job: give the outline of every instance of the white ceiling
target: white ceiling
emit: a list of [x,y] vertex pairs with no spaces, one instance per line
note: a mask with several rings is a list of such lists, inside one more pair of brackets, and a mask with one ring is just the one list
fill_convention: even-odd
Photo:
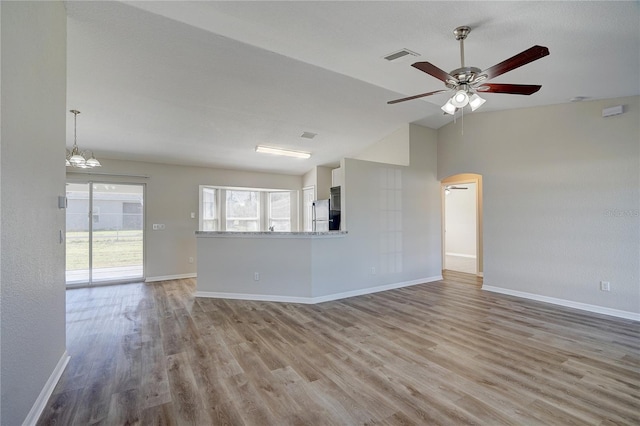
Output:
[[[410,66],[415,61],[428,61],[448,72],[460,66],[459,46],[451,31],[462,24],[473,28],[465,43],[466,65],[485,69],[536,44],[548,47],[551,55],[493,79],[492,83],[541,84],[543,89],[530,96],[487,94],[485,106],[473,113],[563,103],[578,95],[594,99],[640,95],[640,2],[463,2],[245,1],[113,2],[67,2],[68,26],[68,109],[78,109],[78,143],[82,149],[93,149],[98,158],[128,158],[156,162],[302,174],[317,165],[337,165],[341,157],[353,155],[409,121],[436,129],[452,120],[439,109],[448,97],[444,94],[387,106],[389,100],[444,88],[440,81]],[[255,153],[254,148],[260,144],[312,152],[312,159],[302,160]],[[413,61],[392,63],[381,58],[404,47],[422,55]],[[67,147],[73,143],[73,114],[68,114]],[[305,131],[319,134],[313,141],[299,137]]]

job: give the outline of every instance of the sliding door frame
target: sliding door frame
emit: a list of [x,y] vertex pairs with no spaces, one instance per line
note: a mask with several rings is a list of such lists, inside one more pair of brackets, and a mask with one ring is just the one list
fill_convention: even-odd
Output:
[[[144,282],[146,278],[146,222],[147,215],[146,214],[146,183],[142,182],[135,182],[104,179],[87,179],[67,176],[66,183],[75,184],[88,184],[89,192],[88,230],[89,236],[88,252],[89,260],[88,264],[89,268],[88,281],[69,283],[65,282],[66,288],[89,287],[139,282]],[[94,282],[93,275],[93,233],[94,195],[94,184],[130,185],[142,187],[142,266],[142,273],[140,277],[108,280]],[[66,228],[65,230],[65,241],[66,239]],[[66,259],[65,261],[65,272],[66,270]],[[65,254],[66,252],[66,243],[65,245]]]

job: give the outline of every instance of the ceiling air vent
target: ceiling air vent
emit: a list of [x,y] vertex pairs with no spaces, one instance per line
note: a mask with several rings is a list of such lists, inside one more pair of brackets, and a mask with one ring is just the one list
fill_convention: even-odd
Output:
[[407,49],[401,49],[401,50],[391,53],[383,57],[385,59],[391,62],[400,62],[405,60],[409,58],[419,56],[419,54],[415,52],[411,51]]
[[301,136],[299,137],[307,139],[312,139],[318,135],[315,133],[307,132],[303,132]]

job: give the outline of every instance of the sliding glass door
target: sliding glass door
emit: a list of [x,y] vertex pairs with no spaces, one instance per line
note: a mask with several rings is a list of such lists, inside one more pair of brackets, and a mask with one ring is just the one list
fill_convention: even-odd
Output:
[[144,278],[143,260],[144,246],[144,185],[132,184],[91,182],[87,183],[67,183],[66,246],[66,285],[81,285],[114,282],[139,281]]

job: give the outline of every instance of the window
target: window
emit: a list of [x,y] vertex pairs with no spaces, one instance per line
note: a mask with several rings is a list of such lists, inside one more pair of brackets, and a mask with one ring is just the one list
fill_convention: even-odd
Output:
[[256,191],[248,191],[226,190],[226,231],[260,231],[260,194]]
[[298,229],[298,222],[297,191],[215,187],[200,185],[200,231],[231,231],[236,232],[271,231],[288,232]]
[[133,230],[142,229],[143,210],[141,202],[123,202],[122,207],[123,214],[122,219],[122,230]]
[[201,212],[201,230],[206,231],[214,231],[218,230],[218,216],[217,189],[214,188],[204,187],[201,192],[202,205]]
[[282,191],[282,192],[268,192],[269,200],[269,230],[284,232],[291,232],[291,198],[289,192]]

